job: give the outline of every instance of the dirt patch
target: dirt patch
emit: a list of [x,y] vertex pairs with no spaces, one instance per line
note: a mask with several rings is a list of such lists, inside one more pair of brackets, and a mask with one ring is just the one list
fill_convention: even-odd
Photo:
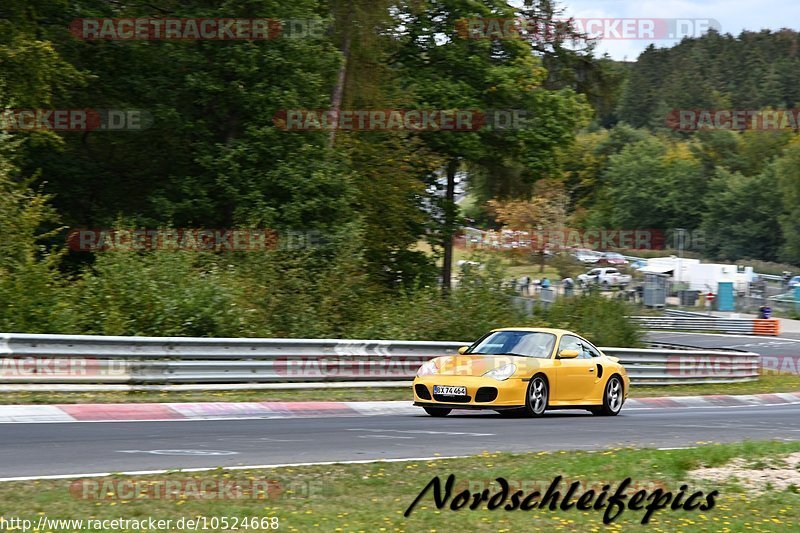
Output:
[[800,488],[800,452],[795,452],[783,458],[770,458],[750,460],[742,458],[735,458],[724,466],[711,468],[702,468],[690,471],[689,475],[695,478],[716,482],[724,482],[732,479],[748,491],[757,494],[765,492],[768,486],[775,490],[782,491],[792,486]]

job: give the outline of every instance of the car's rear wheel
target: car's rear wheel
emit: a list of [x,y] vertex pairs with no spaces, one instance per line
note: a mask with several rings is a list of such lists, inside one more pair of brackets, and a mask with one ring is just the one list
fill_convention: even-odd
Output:
[[526,396],[526,404],[524,410],[525,415],[532,417],[538,417],[543,415],[548,405],[549,393],[549,388],[546,379],[541,375],[536,375],[530,380]]
[[591,409],[591,412],[596,415],[615,416],[620,412],[623,402],[623,386],[621,380],[618,376],[611,376],[607,382],[604,394],[602,407]]
[[425,412],[430,416],[439,417],[443,417],[448,415],[453,409],[446,408],[428,407],[424,407]]

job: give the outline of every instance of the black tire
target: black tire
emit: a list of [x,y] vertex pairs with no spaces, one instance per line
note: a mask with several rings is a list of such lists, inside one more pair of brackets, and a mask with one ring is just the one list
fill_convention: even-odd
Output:
[[595,415],[610,416],[616,416],[621,410],[624,400],[624,393],[622,381],[617,375],[613,375],[608,380],[604,391],[602,407],[597,407],[589,410]]
[[443,417],[448,415],[453,409],[448,408],[428,407],[424,407],[425,412],[429,415],[435,417]]
[[523,409],[525,416],[532,417],[539,417],[543,415],[547,408],[549,397],[549,387],[547,381],[542,374],[538,374],[533,377],[529,383],[526,395],[526,403]]

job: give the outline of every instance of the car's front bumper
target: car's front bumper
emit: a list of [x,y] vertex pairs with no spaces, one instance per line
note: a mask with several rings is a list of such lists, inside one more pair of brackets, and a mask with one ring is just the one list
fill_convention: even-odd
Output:
[[[528,381],[520,378],[510,378],[504,381],[498,381],[491,378],[477,376],[453,376],[431,375],[432,376],[417,377],[414,381],[414,404],[420,406],[431,406],[464,409],[497,408],[515,408],[524,406]],[[457,401],[451,397],[434,396],[433,391],[434,385],[453,386],[461,386],[466,387],[468,401],[461,399]],[[495,389],[497,393],[493,399],[486,400],[487,395],[485,390],[482,395],[478,394],[479,389],[491,389]],[[418,385],[427,388],[428,397],[423,397],[418,394]]]

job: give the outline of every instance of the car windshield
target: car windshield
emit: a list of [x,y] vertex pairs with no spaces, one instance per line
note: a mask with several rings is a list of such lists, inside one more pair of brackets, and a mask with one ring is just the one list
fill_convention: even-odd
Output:
[[606,253],[604,254],[606,258],[618,259],[622,259],[624,258],[621,254],[617,253]]
[[498,331],[490,334],[476,343],[467,353],[472,354],[503,355],[511,355],[540,358],[550,358],[557,337],[553,334],[542,332],[516,331]]

